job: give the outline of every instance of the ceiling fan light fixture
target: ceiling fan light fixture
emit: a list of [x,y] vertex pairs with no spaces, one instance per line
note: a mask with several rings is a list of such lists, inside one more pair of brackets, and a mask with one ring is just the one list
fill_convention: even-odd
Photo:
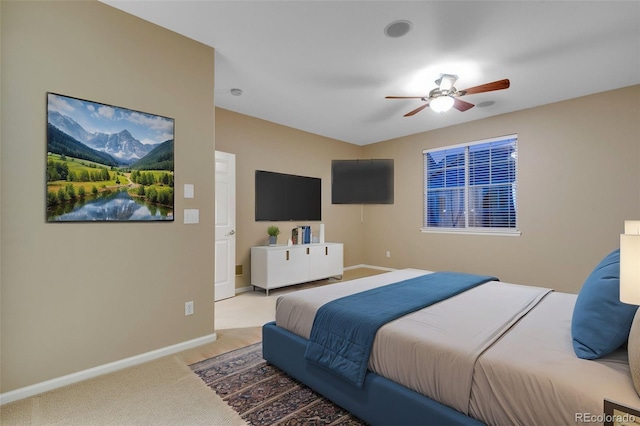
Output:
[[449,96],[439,96],[432,100],[429,105],[432,110],[441,114],[449,110],[453,105],[455,101],[453,97]]
[[457,79],[457,76],[452,74],[441,74],[440,78],[435,81],[438,86],[429,92],[428,96],[386,96],[386,99],[419,99],[426,103],[404,115],[404,117],[410,117],[430,106],[432,110],[441,114],[447,111],[453,107],[460,112],[464,112],[474,107],[475,105],[459,98],[468,94],[475,94],[510,88],[510,81],[505,79],[468,88],[464,90],[457,90],[453,85]]
[[445,93],[453,91],[453,85],[458,77],[457,75],[447,74],[442,74],[435,82],[439,87],[440,91]]

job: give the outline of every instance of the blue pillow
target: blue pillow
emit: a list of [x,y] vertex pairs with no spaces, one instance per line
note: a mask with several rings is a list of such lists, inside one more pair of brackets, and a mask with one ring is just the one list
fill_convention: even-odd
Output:
[[589,275],[578,295],[573,313],[571,329],[574,351],[579,358],[586,359],[597,359],[614,351],[627,341],[637,306],[624,303],[619,300],[620,256],[618,248],[604,258]]

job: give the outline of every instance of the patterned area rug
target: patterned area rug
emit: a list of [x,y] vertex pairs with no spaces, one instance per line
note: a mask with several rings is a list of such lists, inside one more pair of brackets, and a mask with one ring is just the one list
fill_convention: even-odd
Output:
[[362,421],[289,376],[275,366],[268,364],[262,357],[261,342],[211,358],[191,365],[191,369],[249,424],[253,426],[273,425],[292,426],[296,425],[357,426],[366,425]]

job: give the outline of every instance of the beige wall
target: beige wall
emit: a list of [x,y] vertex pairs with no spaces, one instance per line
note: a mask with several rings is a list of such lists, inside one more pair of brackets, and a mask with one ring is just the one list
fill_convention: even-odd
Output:
[[[1,392],[5,392],[213,333],[214,148],[214,53],[213,49],[97,2],[41,2],[1,1],[1,72],[2,76],[1,157],[1,295]],[[45,223],[46,95],[48,91],[175,118],[176,221],[169,223]],[[183,208],[200,208],[200,225],[182,225]],[[184,183],[195,183],[197,199],[185,201],[181,188]],[[184,317],[184,302],[194,300],[196,315]]]
[[322,178],[322,221],[325,225],[325,241],[340,242],[344,243],[344,257],[345,267],[363,263],[362,240],[363,224],[360,223],[360,206],[331,205],[331,159],[357,159],[363,148],[358,146],[323,137],[223,109],[216,108],[216,149],[236,155],[236,183],[237,215],[236,264],[243,266],[244,271],[243,275],[236,277],[236,287],[240,288],[250,285],[250,246],[266,244],[268,237],[266,231],[268,225],[275,224],[282,230],[277,243],[285,244],[292,228],[298,225],[311,225],[313,230],[317,230],[319,222],[255,222],[255,170],[262,170]]
[[[364,147],[363,157],[395,159],[395,205],[365,207],[364,263],[398,268],[415,267],[437,270],[449,269],[497,275],[503,281],[550,287],[560,291],[577,293],[586,277],[599,260],[619,245],[619,235],[623,230],[623,220],[640,218],[640,85],[628,88],[561,102],[380,143]],[[518,200],[521,237],[510,237],[421,233],[422,219],[422,153],[424,149],[468,142],[517,132],[519,139],[519,189]],[[384,256],[387,250],[391,251],[391,259]]]

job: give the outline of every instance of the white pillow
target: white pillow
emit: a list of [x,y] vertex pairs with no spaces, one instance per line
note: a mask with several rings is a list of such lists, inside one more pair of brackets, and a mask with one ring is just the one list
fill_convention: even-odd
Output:
[[639,308],[634,317],[632,324],[628,341],[628,360],[632,379],[635,389],[640,397],[640,310]]

